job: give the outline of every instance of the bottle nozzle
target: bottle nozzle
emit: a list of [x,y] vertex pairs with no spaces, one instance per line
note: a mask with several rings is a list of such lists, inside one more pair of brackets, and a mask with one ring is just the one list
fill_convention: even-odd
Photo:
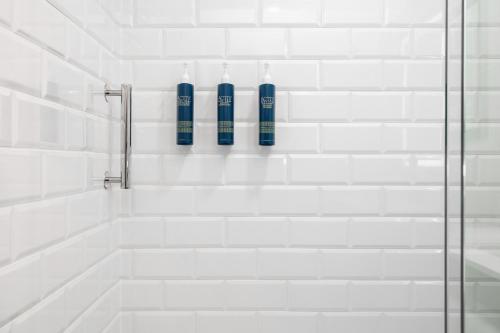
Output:
[[188,68],[188,63],[184,63],[184,72],[182,78],[182,83],[190,83],[190,78]]
[[225,61],[223,64],[224,72],[222,78],[222,83],[230,83],[230,77],[228,71],[228,65]]
[[269,71],[270,66],[269,63],[265,63],[264,66],[265,71],[264,78],[264,83],[271,83],[272,79],[270,73],[270,69]]

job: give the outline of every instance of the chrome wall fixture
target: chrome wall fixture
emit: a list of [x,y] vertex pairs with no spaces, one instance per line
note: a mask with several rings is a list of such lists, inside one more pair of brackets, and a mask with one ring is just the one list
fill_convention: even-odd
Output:
[[107,189],[111,183],[120,183],[122,189],[129,189],[129,181],[130,161],[132,138],[132,86],[128,84],[122,84],[120,90],[111,90],[107,85],[105,86],[104,97],[108,103],[108,97],[113,96],[121,96],[121,118],[122,122],[121,131],[122,148],[121,155],[121,173],[119,177],[110,176],[108,171],[105,173],[104,184],[104,188]]

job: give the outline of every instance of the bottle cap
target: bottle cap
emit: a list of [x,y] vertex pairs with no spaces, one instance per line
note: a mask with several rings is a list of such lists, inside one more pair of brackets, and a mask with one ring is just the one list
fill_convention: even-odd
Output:
[[188,70],[188,64],[186,63],[184,63],[184,72],[182,77],[182,81],[180,82],[185,83],[190,83],[190,78]]
[[272,78],[270,74],[270,69],[269,71],[270,66],[269,63],[265,63],[264,65],[265,71],[264,79],[264,83],[268,84],[272,83]]
[[223,64],[224,72],[221,81],[223,83],[230,83],[230,77],[228,73],[228,64],[224,62]]

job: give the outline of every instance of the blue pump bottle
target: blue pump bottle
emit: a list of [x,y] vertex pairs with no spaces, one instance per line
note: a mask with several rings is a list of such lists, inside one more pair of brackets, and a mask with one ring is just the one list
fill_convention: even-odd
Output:
[[221,83],[218,86],[218,95],[217,97],[218,113],[217,121],[218,125],[218,145],[234,145],[234,85],[230,83],[230,80],[226,63],[224,63],[224,72]]
[[264,83],[259,86],[259,145],[264,146],[273,146],[275,143],[275,85],[271,83],[272,80],[269,71],[269,64],[265,63],[265,70]]
[[193,128],[194,90],[194,86],[190,82],[187,64],[185,64],[183,77],[181,83],[177,85],[177,145],[193,145]]

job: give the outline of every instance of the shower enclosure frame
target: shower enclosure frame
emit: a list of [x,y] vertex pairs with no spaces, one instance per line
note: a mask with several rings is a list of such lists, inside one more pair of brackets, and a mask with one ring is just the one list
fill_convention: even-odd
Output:
[[[465,174],[464,137],[465,71],[465,0],[445,0],[445,113],[444,117],[445,137],[444,159],[445,163],[444,177],[445,195],[444,215],[445,219],[444,230],[444,330],[447,333],[465,333],[465,287],[464,270],[465,266],[464,247],[465,240],[464,235],[464,178]],[[458,159],[458,163],[450,162],[453,158]]]

